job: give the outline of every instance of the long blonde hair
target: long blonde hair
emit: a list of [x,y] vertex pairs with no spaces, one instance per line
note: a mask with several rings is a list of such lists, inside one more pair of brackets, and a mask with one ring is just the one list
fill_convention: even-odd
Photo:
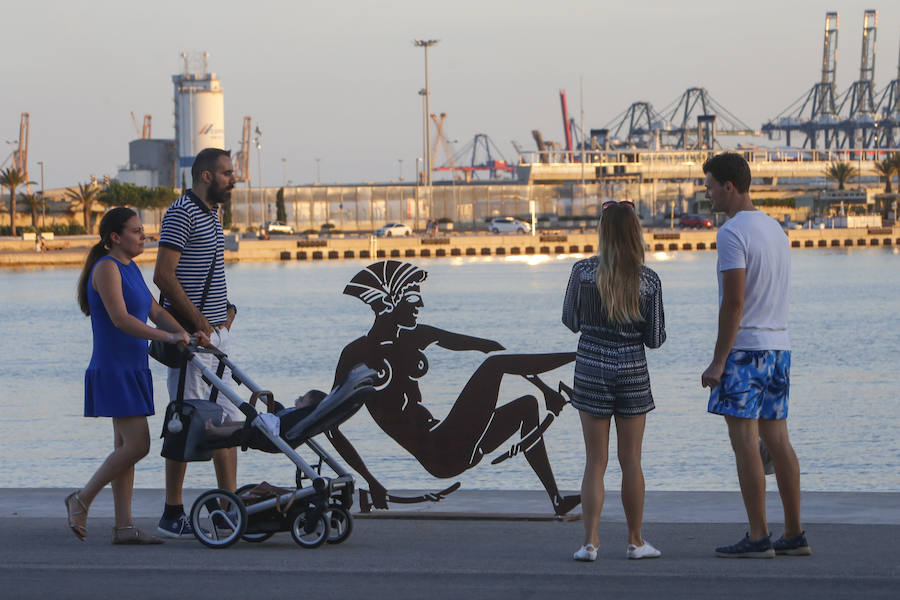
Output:
[[620,203],[603,210],[600,221],[598,259],[596,282],[600,294],[604,314],[609,321],[619,324],[642,322],[643,318],[640,311],[640,292],[641,270],[644,260],[644,242],[640,224],[632,206]]

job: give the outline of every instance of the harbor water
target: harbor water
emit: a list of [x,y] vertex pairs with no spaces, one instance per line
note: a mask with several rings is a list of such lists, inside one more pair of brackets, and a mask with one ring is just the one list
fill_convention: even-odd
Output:
[[[791,315],[792,375],[789,427],[800,462],[802,488],[823,491],[900,491],[900,366],[897,361],[900,255],[897,248],[794,251]],[[0,270],[0,487],[70,487],[82,485],[112,448],[112,430],[109,419],[83,419],[83,375],[91,353],[90,323],[78,310],[75,299],[76,268]],[[643,460],[648,490],[737,490],[737,479],[723,419],[706,413],[707,391],[700,388],[700,375],[711,357],[716,327],[715,251],[649,254],[648,263],[662,278],[668,341],[648,354],[656,410],[648,414]],[[233,330],[232,360],[285,405],[310,388],[329,390],[341,348],[367,331],[374,313],[357,299],[342,295],[343,286],[369,261],[238,263],[226,265],[231,300],[240,308]],[[574,351],[578,339],[560,323],[562,298],[571,266],[580,255],[435,259],[409,259],[428,271],[418,322],[499,341],[510,353]],[[492,467],[489,459],[453,480],[435,480],[380,429],[363,409],[342,427],[372,471],[389,489],[442,489],[458,480],[466,489],[542,489],[522,455]],[[438,419],[446,414],[484,354],[431,348],[426,351],[430,371],[419,381],[424,403]],[[567,406],[545,434],[551,463],[561,489],[578,489],[583,465],[583,443],[576,411]],[[164,485],[159,433],[167,399],[164,368],[152,361],[157,415],[150,418],[152,453],[137,465],[135,487],[160,488]],[[239,455],[239,483],[262,481],[290,486],[294,467],[282,456],[250,451]],[[187,487],[216,487],[211,462],[188,466]],[[524,394],[540,394],[523,378],[508,376],[501,387],[500,404]],[[606,485],[613,490],[620,484],[613,437]],[[543,377],[555,388],[558,381],[572,382],[571,364]],[[152,292],[152,265],[142,268]]]

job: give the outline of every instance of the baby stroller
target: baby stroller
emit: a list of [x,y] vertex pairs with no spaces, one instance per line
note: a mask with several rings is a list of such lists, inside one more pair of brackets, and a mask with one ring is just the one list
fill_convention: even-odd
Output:
[[[219,488],[202,493],[193,504],[189,517],[196,538],[209,548],[226,548],[241,540],[260,543],[278,532],[289,531],[295,542],[303,548],[316,548],[326,542],[334,544],[343,542],[352,532],[352,519],[349,511],[353,502],[354,478],[312,438],[346,420],[362,406],[374,391],[372,384],[375,372],[363,365],[356,366],[344,380],[314,406],[287,410],[275,401],[273,393],[262,389],[219,350],[191,345],[182,350],[179,389],[177,399],[169,404],[164,420],[162,456],[185,462],[211,459],[214,450],[227,447],[253,448],[272,453],[283,453],[296,467],[296,487],[285,489],[264,483],[241,486],[235,493]],[[246,417],[244,425],[226,437],[212,437],[208,430],[208,422],[221,423],[224,413],[215,400],[218,394],[224,394]],[[185,399],[182,395],[187,364],[194,364],[212,387],[211,399]],[[221,379],[226,366],[231,369],[233,379],[252,393],[246,401]],[[294,450],[303,443],[318,457],[317,465],[311,465]],[[202,353],[213,354],[218,360],[218,367],[215,373],[196,357]],[[273,418],[266,419],[255,407],[257,401],[264,402],[267,412],[276,416],[281,431],[272,428]],[[337,475],[332,477],[321,475],[324,463]]]

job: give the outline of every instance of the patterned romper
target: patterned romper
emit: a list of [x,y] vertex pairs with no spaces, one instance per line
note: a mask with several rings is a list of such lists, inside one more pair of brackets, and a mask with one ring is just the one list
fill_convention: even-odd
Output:
[[640,296],[639,305],[644,321],[622,325],[611,323],[605,317],[601,308],[602,303],[596,283],[597,258],[593,257],[575,262],[568,284],[563,308],[562,321],[573,332],[581,332],[577,350],[572,404],[578,409],[599,418],[639,416],[654,408],[644,347],[657,348],[666,340],[661,284],[656,272],[644,266],[641,267]]

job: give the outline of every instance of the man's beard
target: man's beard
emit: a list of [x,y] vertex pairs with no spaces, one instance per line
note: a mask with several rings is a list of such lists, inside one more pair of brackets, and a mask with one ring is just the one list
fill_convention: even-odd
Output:
[[210,185],[207,190],[207,200],[212,203],[218,205],[222,204],[230,199],[230,190],[219,186],[215,180],[210,183]]

